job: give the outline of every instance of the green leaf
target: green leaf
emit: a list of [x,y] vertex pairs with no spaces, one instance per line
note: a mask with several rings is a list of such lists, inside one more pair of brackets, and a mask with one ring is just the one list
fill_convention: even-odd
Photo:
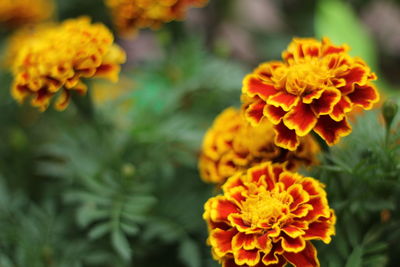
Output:
[[199,248],[197,244],[192,240],[188,238],[187,238],[180,243],[179,252],[179,257],[183,263],[184,263],[189,267],[200,267],[201,265],[201,256]]
[[89,231],[88,235],[91,240],[97,239],[103,236],[109,232],[111,228],[109,223],[102,223],[96,225]]
[[123,233],[119,230],[116,230],[112,232],[111,240],[112,244],[115,249],[119,254],[125,261],[130,261],[131,257],[131,250],[130,245],[127,239]]
[[352,55],[361,57],[363,59],[375,70],[377,65],[376,50],[373,41],[357,17],[349,3],[339,0],[319,0],[317,5],[315,21],[315,30],[317,37],[321,38],[325,36],[330,38],[335,44],[347,43],[352,48],[351,53]]
[[133,235],[139,232],[139,227],[131,223],[129,224],[125,223],[121,223],[120,225],[123,231],[128,234],[131,235]]
[[345,267],[361,267],[362,265],[362,256],[363,252],[362,247],[358,247],[354,248],[351,254],[346,263]]

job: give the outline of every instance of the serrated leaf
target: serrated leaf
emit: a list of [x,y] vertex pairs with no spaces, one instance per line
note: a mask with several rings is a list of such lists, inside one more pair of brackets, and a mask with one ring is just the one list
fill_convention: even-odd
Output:
[[131,257],[131,250],[130,245],[125,235],[119,230],[114,230],[112,233],[111,237],[111,241],[113,246],[120,256],[126,261],[130,261]]
[[109,232],[111,228],[109,223],[99,223],[101,224],[97,224],[89,231],[88,236],[91,240],[97,239],[105,235]]
[[78,209],[77,216],[77,220],[78,224],[82,227],[86,227],[87,226],[91,223],[95,221],[107,218],[109,214],[109,212],[105,210],[98,210],[95,206],[91,205],[85,205],[87,206],[82,206],[82,208]]
[[139,232],[139,228],[138,226],[131,223],[129,224],[125,223],[121,223],[120,225],[122,230],[124,230],[122,231],[129,235],[134,235]]
[[350,256],[347,261],[345,267],[362,267],[362,257],[363,251],[362,247],[355,247],[350,255]]
[[192,240],[188,238],[186,238],[180,243],[179,250],[179,257],[183,263],[184,263],[189,267],[200,267],[201,265],[201,256],[199,248],[197,244]]

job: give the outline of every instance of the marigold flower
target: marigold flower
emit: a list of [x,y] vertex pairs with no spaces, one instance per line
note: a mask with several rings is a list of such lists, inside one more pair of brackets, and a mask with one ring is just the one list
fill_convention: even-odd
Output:
[[12,88],[12,96],[19,102],[23,102],[27,97],[31,97],[31,104],[43,111],[47,108],[53,95],[60,93],[54,107],[59,111],[67,108],[72,90],[85,95],[87,88],[80,78],[101,77],[117,82],[121,64],[125,61],[125,54],[121,48],[114,44],[113,35],[103,24],[91,24],[89,19],[85,17],[65,21],[62,25],[38,27],[23,38],[19,37],[14,39],[21,42],[13,44],[19,47],[18,51],[11,48],[16,54],[15,59],[12,63],[12,69],[14,77]]
[[121,34],[128,34],[136,31],[141,28],[145,28],[149,27],[154,29],[167,22],[183,19],[186,15],[187,9],[190,7],[202,7],[209,0],[105,0],[106,4],[110,9],[113,17],[114,23]]
[[335,234],[335,226],[336,218],[333,210],[329,208],[324,185],[315,179],[287,171],[282,164],[274,164],[267,162],[251,168],[246,173],[238,173],[228,179],[222,188],[224,194],[209,199],[206,203],[203,217],[208,224],[209,234],[208,242],[212,249],[212,253],[215,259],[220,261],[224,267],[243,266],[284,266],[288,263],[298,267],[319,266],[316,250],[310,240],[321,240],[327,244],[331,242],[331,236]]
[[371,109],[374,103],[379,102],[379,95],[375,87],[371,82],[377,78],[362,59],[348,55],[349,48],[345,45],[335,46],[326,37],[320,42],[314,39],[294,39],[286,51],[282,53],[283,61],[273,61],[262,64],[244,79],[242,91],[245,100],[243,105],[247,119],[254,125],[259,124],[261,120],[265,118],[272,122],[277,135],[276,144],[287,149],[293,150],[300,144],[299,137],[307,135],[313,130],[325,140],[329,146],[338,142],[341,136],[347,136],[351,131],[351,127],[347,121],[347,113],[357,106],[367,109]]
[[245,170],[261,162],[269,161],[278,162],[287,162],[287,168],[293,170],[297,168],[301,165],[309,166],[317,163],[316,154],[320,151],[319,146],[312,136],[308,136],[301,138],[299,147],[294,151],[290,151],[276,146],[274,143],[275,134],[273,130],[273,126],[269,121],[265,120],[260,123],[259,127],[252,127],[245,119],[240,111],[232,107],[224,110],[215,120],[212,126],[205,135],[199,162],[199,168],[202,179],[207,182],[223,184],[227,178],[239,171]]
[[24,25],[37,23],[49,18],[53,12],[53,1],[49,0],[0,0],[0,23],[8,27],[19,27]]

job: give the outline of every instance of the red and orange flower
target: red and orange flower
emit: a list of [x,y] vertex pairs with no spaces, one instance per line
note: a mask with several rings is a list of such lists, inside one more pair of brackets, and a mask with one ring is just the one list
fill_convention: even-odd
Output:
[[207,132],[204,137],[202,151],[199,160],[199,169],[202,179],[207,182],[223,184],[227,178],[235,174],[236,172],[245,170],[250,167],[266,161],[279,162],[287,162],[286,167],[291,170],[295,170],[302,165],[306,166],[313,165],[318,163],[316,156],[320,149],[317,143],[311,135],[306,136],[300,139],[300,144],[295,151],[290,151],[279,147],[274,144],[275,134],[273,130],[273,125],[267,120],[262,121],[258,127],[253,127],[246,121],[241,111],[231,107],[224,110],[215,120],[212,126]]
[[243,82],[243,106],[247,119],[254,125],[258,125],[264,118],[275,124],[274,129],[277,134],[276,145],[293,150],[300,144],[299,137],[307,135],[313,130],[325,140],[329,146],[338,142],[341,136],[346,136],[352,131],[347,119],[347,114],[356,106],[366,109],[371,109],[374,103],[379,102],[379,95],[372,81],[376,79],[375,75],[361,58],[352,57],[347,53],[349,49],[346,45],[335,46],[325,37],[321,42],[314,39],[294,39],[282,56],[284,61],[273,61],[262,64],[250,74],[246,76]]
[[38,23],[50,18],[53,13],[54,9],[54,1],[50,0],[0,0],[0,24],[12,28],[19,27]]
[[300,267],[319,266],[316,250],[310,240],[321,240],[328,244],[335,233],[334,227],[336,220],[333,210],[329,208],[324,185],[315,179],[287,171],[283,165],[266,162],[251,168],[246,173],[239,173],[229,178],[223,186],[223,195],[213,197],[206,202],[203,217],[207,222],[209,230],[209,237],[208,242],[211,246],[214,258],[220,261],[224,267],[245,266],[284,266],[288,263]]
[[126,35],[134,33],[141,28],[157,28],[161,25],[170,21],[183,19],[186,15],[187,9],[191,7],[201,7],[209,0],[105,0],[106,4],[110,9],[113,16],[114,23],[121,34]]
[[38,107],[42,111],[46,110],[52,98],[56,96],[55,109],[64,110],[68,105],[71,94],[74,91],[80,94],[86,94],[87,86],[82,82],[82,78],[102,77],[114,81],[118,80],[120,66],[125,60],[125,53],[114,41],[112,33],[101,23],[92,24],[88,17],[67,20],[59,25],[48,25],[37,27],[31,30],[24,30],[16,34],[12,39],[9,50],[14,79],[11,91],[12,95],[19,103],[30,97],[32,106]]

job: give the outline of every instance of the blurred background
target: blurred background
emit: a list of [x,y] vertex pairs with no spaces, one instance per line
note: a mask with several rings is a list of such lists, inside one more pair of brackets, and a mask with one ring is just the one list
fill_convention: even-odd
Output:
[[[397,99],[400,87],[400,1],[391,0],[320,0],[316,1],[280,0],[212,0],[203,8],[191,8],[184,20],[167,23],[156,30],[142,29],[136,35],[120,36],[113,25],[110,11],[102,0],[56,0],[49,21],[60,21],[85,15],[108,26],[114,33],[116,42],[124,48],[128,56],[117,83],[100,80],[87,80],[89,94],[78,103],[71,103],[66,111],[58,112],[51,108],[42,113],[26,104],[18,105],[10,95],[12,77],[6,63],[8,39],[17,28],[2,20],[0,34],[0,51],[3,65],[0,74],[0,267],[69,266],[150,266],[181,267],[220,266],[211,257],[210,248],[206,246],[207,233],[206,224],[202,219],[203,205],[208,198],[218,192],[216,188],[201,181],[196,167],[203,135],[217,114],[227,107],[240,105],[242,78],[261,62],[278,59],[293,37],[329,37],[336,44],[348,43],[352,48],[351,55],[362,57],[379,76],[377,83],[383,99]],[[338,234],[331,245],[321,245],[319,256],[322,266],[398,266],[399,210],[399,141],[398,124],[393,124],[393,147],[384,147],[385,129],[376,110],[354,123],[354,133],[328,157],[322,156],[322,167],[309,172],[325,181],[331,204],[338,212]],[[27,0],[33,8],[37,2]],[[329,179],[344,180],[339,184]]]

